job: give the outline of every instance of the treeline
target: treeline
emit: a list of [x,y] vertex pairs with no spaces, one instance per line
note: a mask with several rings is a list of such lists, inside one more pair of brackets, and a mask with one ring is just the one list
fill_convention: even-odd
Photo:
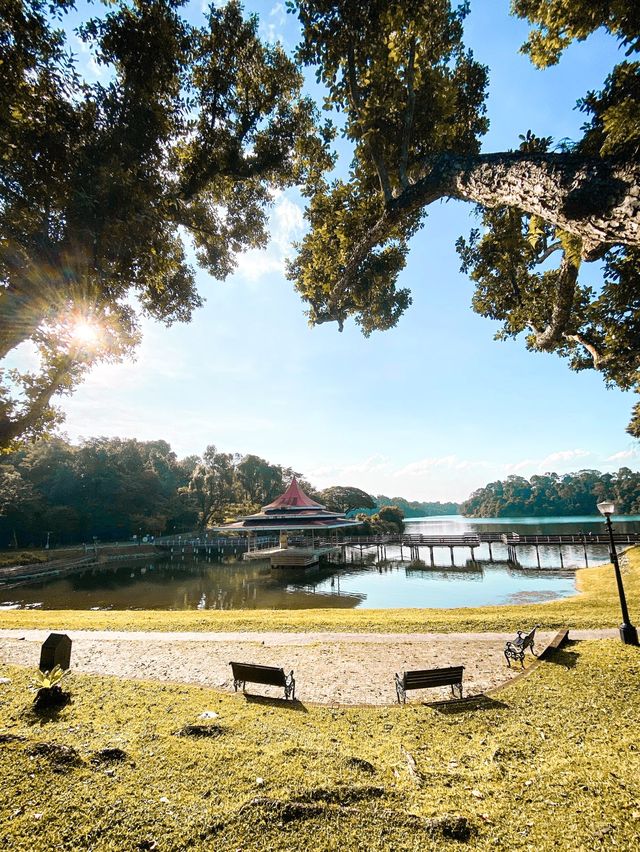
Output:
[[461,514],[470,517],[564,516],[597,514],[597,503],[606,499],[614,501],[618,514],[640,514],[640,473],[623,466],[615,473],[602,473],[596,470],[586,470],[560,475],[553,473],[532,476],[528,479],[513,475],[502,481],[493,482],[475,491],[460,507]]
[[129,539],[134,536],[157,535],[190,530],[224,522],[231,516],[254,511],[280,494],[295,473],[292,469],[271,464],[256,456],[218,452],[212,445],[202,454],[179,459],[165,440],[143,442],[132,439],[92,438],[75,445],[60,439],[37,442],[3,458],[0,467],[0,547],[42,545],[48,538],[52,546],[87,541],[97,538],[102,541]]
[[405,518],[412,518],[445,515],[454,515],[459,513],[459,504],[452,502],[431,502],[409,501],[400,497],[389,498],[383,495],[377,495],[375,499],[378,507],[393,505],[397,507],[402,511]]
[[[124,540],[134,536],[159,535],[206,528],[258,510],[283,492],[295,474],[308,495],[337,512],[357,507],[376,507],[372,496],[356,488],[337,486],[318,492],[293,469],[270,463],[256,455],[220,452],[211,444],[202,455],[179,459],[165,440],[143,442],[132,439],[92,438],[75,445],[61,439],[40,441],[2,457],[0,463],[0,547],[57,546],[82,542]],[[382,530],[402,520],[397,511],[370,519],[371,527]]]

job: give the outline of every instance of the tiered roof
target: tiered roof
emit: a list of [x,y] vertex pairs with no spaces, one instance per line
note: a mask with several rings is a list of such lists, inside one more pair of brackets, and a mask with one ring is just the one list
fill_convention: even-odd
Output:
[[332,512],[306,495],[294,477],[285,492],[269,504],[263,507],[261,512],[240,518],[236,521],[221,528],[226,530],[251,531],[325,529],[353,526],[357,526],[360,522],[345,517],[344,513]]

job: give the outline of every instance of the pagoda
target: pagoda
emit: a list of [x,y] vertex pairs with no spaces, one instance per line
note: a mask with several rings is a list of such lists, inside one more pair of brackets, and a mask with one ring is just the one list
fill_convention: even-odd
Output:
[[[255,514],[242,517],[234,522],[217,528],[222,531],[233,531],[246,533],[248,537],[248,548],[245,558],[254,559],[270,556],[272,567],[304,566],[313,564],[319,560],[319,556],[336,549],[337,544],[316,544],[316,536],[330,537],[330,530],[358,526],[362,522],[346,518],[344,513],[333,512],[309,497],[302,489],[295,475],[285,492]],[[290,548],[288,544],[288,533],[298,531],[311,531],[311,547],[300,547]],[[258,549],[257,544],[257,536],[279,532],[279,547],[270,549]]]

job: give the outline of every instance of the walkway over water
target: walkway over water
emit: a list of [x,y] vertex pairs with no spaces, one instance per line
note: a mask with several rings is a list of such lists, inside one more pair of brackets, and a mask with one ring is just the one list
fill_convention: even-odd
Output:
[[[582,546],[584,553],[585,563],[588,567],[587,546],[608,547],[610,543],[608,534],[579,533],[522,535],[508,530],[497,531],[457,535],[394,534],[359,536],[346,536],[336,535],[323,537],[289,536],[289,545],[299,551],[306,549],[326,552],[340,552],[343,560],[357,548],[361,553],[375,547],[380,558],[386,559],[386,547],[400,547],[400,558],[404,559],[405,548],[410,561],[420,561],[422,548],[427,548],[433,565],[435,548],[446,548],[450,550],[453,565],[455,548],[468,548],[474,562],[476,557],[474,550],[482,545],[488,546],[490,560],[493,561],[493,544],[507,548],[507,560],[518,563],[518,547],[535,547],[539,567],[540,563],[539,547],[557,546],[561,566],[563,566],[563,546]],[[200,534],[189,533],[178,536],[158,538],[155,542],[156,546],[175,552],[217,552],[229,550],[240,551],[246,550],[248,546],[246,537],[210,536],[205,533]],[[253,538],[251,550],[253,558],[258,558],[262,552],[265,559],[279,547],[275,538],[266,536]],[[614,541],[617,546],[640,544],[640,533],[614,533]]]

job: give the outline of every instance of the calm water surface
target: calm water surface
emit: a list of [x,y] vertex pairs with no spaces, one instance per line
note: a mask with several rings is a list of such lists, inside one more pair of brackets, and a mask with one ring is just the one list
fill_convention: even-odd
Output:
[[[476,563],[469,562],[469,551],[456,548],[454,566],[448,548],[434,549],[435,569],[430,566],[428,549],[423,549],[424,564],[401,563],[399,548],[387,548],[387,562],[376,565],[373,552],[366,563],[358,561],[345,565],[325,565],[304,571],[271,571],[268,562],[243,562],[240,557],[220,561],[189,557],[145,560],[90,569],[67,577],[14,588],[0,587],[0,607],[38,606],[47,609],[81,609],[102,608],[125,609],[296,609],[326,607],[365,608],[476,606],[547,600],[575,594],[574,570],[585,565],[583,545],[563,548],[564,569],[560,565],[558,546],[540,547],[540,570],[534,548],[519,547],[520,566],[507,565],[505,547],[492,545],[494,563],[489,561],[488,546],[476,548]],[[601,518],[571,518],[465,519],[454,515],[407,521],[407,533],[431,535],[461,534],[499,529],[526,534],[587,533],[604,531]],[[587,545],[589,566],[608,561],[607,547]],[[616,531],[640,532],[640,517],[614,519]]]

